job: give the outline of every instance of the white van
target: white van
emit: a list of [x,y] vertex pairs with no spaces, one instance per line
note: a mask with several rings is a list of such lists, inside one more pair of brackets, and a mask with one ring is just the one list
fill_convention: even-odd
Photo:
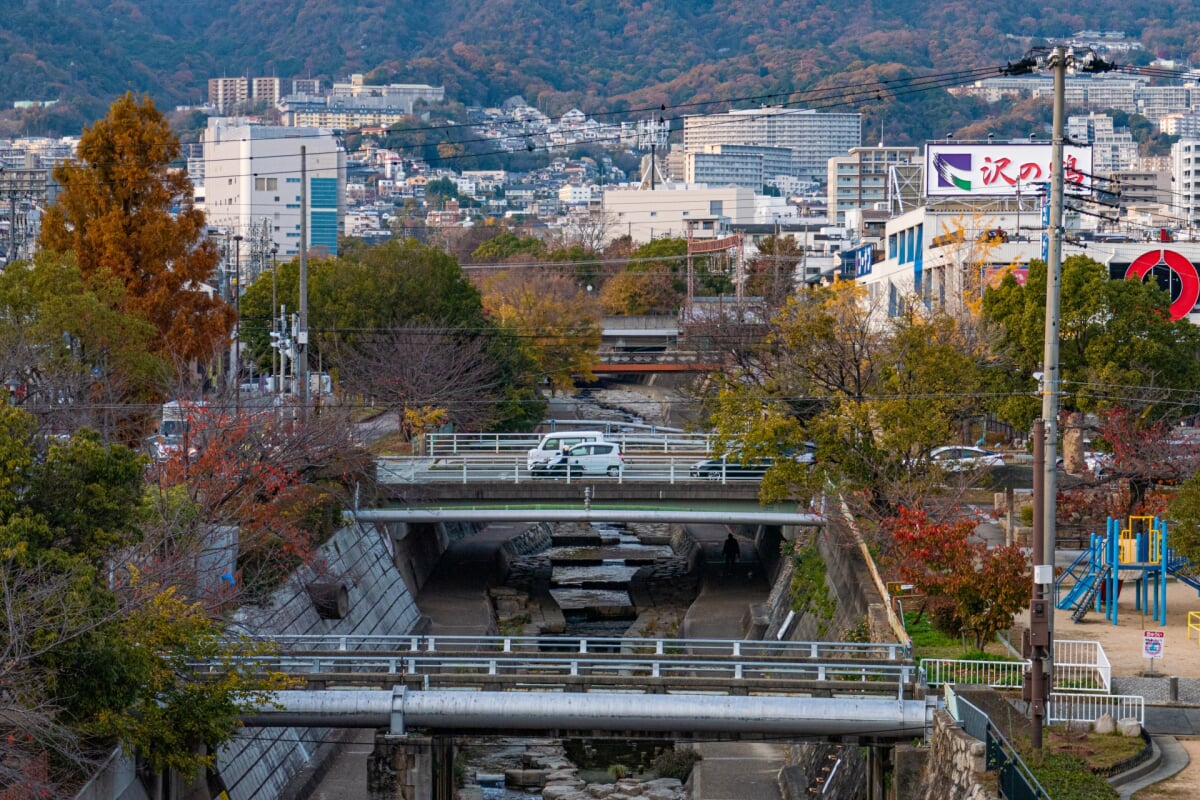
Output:
[[562,455],[568,450],[575,445],[587,442],[604,441],[604,433],[596,430],[582,430],[578,431],[560,431],[544,435],[536,446],[528,451],[527,458],[527,468],[532,470],[536,465],[545,463],[554,458]]

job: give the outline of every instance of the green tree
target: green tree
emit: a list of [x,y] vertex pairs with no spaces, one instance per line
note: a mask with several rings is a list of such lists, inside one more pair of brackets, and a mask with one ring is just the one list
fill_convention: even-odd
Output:
[[[929,450],[950,440],[958,421],[971,413],[969,397],[977,391],[980,377],[976,359],[954,320],[941,314],[911,314],[888,321],[868,302],[861,285],[842,281],[831,286],[805,289],[789,299],[774,320],[756,366],[726,382],[713,407],[712,420],[727,449],[752,449],[755,455],[775,455],[777,463],[763,481],[763,499],[770,500],[822,491],[830,481],[845,491],[866,495],[874,512],[889,515],[897,504],[939,491],[942,480],[923,461]],[[816,444],[817,465],[803,468],[786,454],[800,451],[807,440]]]
[[129,434],[140,433],[140,406],[126,405],[124,400],[147,401],[159,397],[167,383],[170,366],[156,348],[157,334],[153,325],[139,316],[119,310],[123,287],[116,278],[85,280],[70,254],[62,256],[42,250],[31,264],[14,264],[0,276],[0,373],[4,380],[23,387],[21,401],[25,408],[38,416],[44,430],[70,431],[83,424],[98,429],[107,437],[116,434],[114,427],[130,427]]
[[54,178],[63,189],[43,220],[39,245],[59,253],[73,252],[85,281],[116,279],[125,287],[117,306],[152,323],[160,334],[156,349],[183,364],[194,359],[205,363],[216,356],[228,339],[236,315],[226,303],[204,291],[204,285],[216,269],[219,257],[215,246],[205,238],[205,215],[193,206],[191,181],[173,165],[180,157],[180,144],[164,117],[147,97],[139,101],[130,93],[112,103],[107,116],[82,132],[76,160],[67,160],[54,169]]
[[[1110,279],[1106,266],[1084,256],[1072,256],[1062,263],[1060,364],[1062,409],[1091,412],[1122,405],[1148,416],[1194,412],[1194,405],[1179,406],[1177,392],[1193,393],[1200,388],[1200,330],[1186,320],[1170,320],[1168,295],[1152,283]],[[994,368],[989,375],[996,414],[1024,430],[1041,411],[1034,374],[1042,371],[1046,268],[1042,261],[1031,261],[1027,281],[1022,287],[1011,276],[984,295],[983,318],[990,330]]]
[[546,253],[546,245],[539,239],[532,236],[521,237],[509,230],[501,230],[497,236],[479,245],[473,252],[471,256],[473,260],[493,262],[501,262],[514,256],[519,255],[534,257],[541,256]]
[[[501,330],[485,314],[480,292],[469,282],[455,258],[438,249],[412,240],[390,241],[381,245],[356,249],[337,259],[313,261],[309,264],[309,326],[313,333],[310,355],[336,367],[343,358],[362,362],[363,353],[377,351],[370,339],[386,339],[399,329],[421,326],[480,339],[497,377],[492,398],[496,404],[490,417],[505,430],[526,426],[539,420],[544,406],[536,397],[537,368],[510,333]],[[270,364],[269,340],[272,276],[264,274],[242,295],[243,316],[258,323],[246,329],[246,350],[264,366]],[[277,301],[292,309],[298,306],[299,263],[295,261],[278,266],[275,289]]]

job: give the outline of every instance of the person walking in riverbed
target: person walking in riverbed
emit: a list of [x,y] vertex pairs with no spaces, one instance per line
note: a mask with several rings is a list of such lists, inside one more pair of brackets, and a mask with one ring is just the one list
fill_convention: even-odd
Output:
[[726,574],[732,575],[740,556],[740,547],[738,542],[732,533],[729,533],[723,545],[723,554]]

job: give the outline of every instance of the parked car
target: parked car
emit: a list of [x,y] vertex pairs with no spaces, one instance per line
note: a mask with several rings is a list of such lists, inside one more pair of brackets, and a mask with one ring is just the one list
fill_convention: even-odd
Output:
[[565,477],[569,473],[571,477],[603,476],[618,477],[624,473],[624,459],[618,443],[612,442],[595,441],[574,445],[564,454],[545,462],[534,465],[531,469],[531,474],[536,477]]
[[[692,477],[719,479],[723,477],[727,479],[760,479],[774,463],[774,458],[770,456],[748,459],[742,458],[741,454],[730,453],[719,459],[707,459],[691,464],[690,473]],[[808,465],[815,463],[815,444],[806,441],[799,451],[786,451],[786,455],[798,463]]]
[[711,479],[715,480],[724,478],[729,480],[760,479],[773,464],[773,459],[769,457],[760,458],[745,462],[727,457],[717,459],[707,459],[692,464],[689,472],[692,477]]
[[587,442],[595,442],[604,440],[604,432],[597,430],[576,430],[574,431],[561,431],[544,435],[535,447],[529,450],[527,454],[527,467],[532,471],[536,465],[545,464],[563,455],[573,446]]
[[967,471],[1004,466],[1003,454],[971,446],[945,446],[932,449],[928,458],[929,462],[936,465],[949,472]]

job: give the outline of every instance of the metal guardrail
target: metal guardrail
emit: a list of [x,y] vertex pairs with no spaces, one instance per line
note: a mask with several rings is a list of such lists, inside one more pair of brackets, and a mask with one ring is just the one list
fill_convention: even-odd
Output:
[[545,653],[608,654],[616,653],[656,655],[685,654],[712,659],[769,658],[822,660],[842,660],[855,659],[902,662],[906,660],[903,646],[895,643],[649,638],[531,636],[327,635],[281,635],[246,636],[254,641],[277,644],[280,653],[349,652],[367,654],[372,652],[403,653],[541,654]]
[[949,684],[961,684],[984,685],[996,688],[1015,688],[1022,686],[1024,670],[1028,667],[1028,662],[1018,661],[985,661],[942,659],[925,659],[921,661],[929,687],[937,687]]
[[1006,800],[1050,800],[1050,795],[1040,784],[1028,766],[1020,757],[1016,750],[1004,737],[986,714],[964,698],[956,697],[948,690],[948,707],[956,720],[969,735],[985,743],[985,770],[998,772],[998,783],[1001,794]]
[[1115,720],[1134,718],[1144,727],[1145,719],[1145,700],[1143,696],[1129,695],[1107,695],[1051,692],[1047,720],[1051,724],[1056,723],[1080,721],[1092,723],[1107,713]]
[[[656,658],[631,656],[613,658],[542,655],[504,658],[497,655],[374,655],[366,653],[299,653],[291,655],[245,657],[236,662],[255,668],[282,672],[291,676],[377,674],[424,678],[426,686],[435,678],[440,685],[474,686],[482,678],[507,678],[520,681],[519,688],[527,690],[570,679],[591,679],[628,688],[644,688],[644,680],[678,680],[683,687],[699,678],[731,685],[741,682],[762,681],[779,687],[784,694],[789,683],[810,682],[823,683],[836,682],[847,693],[885,694],[903,699],[905,689],[915,686],[919,673],[912,664],[881,662],[808,662]],[[197,673],[225,671],[229,662],[196,661],[190,665]]]
[[701,475],[692,476],[693,466],[704,457],[699,455],[662,455],[646,453],[623,453],[624,469],[617,476],[569,474],[565,472],[549,475],[532,473],[528,468],[525,454],[478,453],[427,457],[382,456],[376,460],[379,483],[511,483],[516,484],[553,481],[572,483],[582,482],[696,484],[750,484],[761,482],[761,473],[741,474],[735,465],[714,464]]
[[[479,454],[523,454],[538,444],[544,434],[528,433],[428,433],[425,438],[425,454],[430,457],[440,457]],[[607,431],[603,422],[589,423],[579,422],[580,430],[605,430],[605,440],[620,443],[623,452],[669,454],[676,453],[709,454],[716,435],[707,433],[684,433],[651,428],[631,431]]]
[[[1062,640],[1054,642],[1054,655],[1053,690],[1066,693],[1108,693],[1111,689],[1111,665],[1099,642],[1083,640]],[[956,683],[986,685],[995,688],[1014,688],[1022,685],[1024,672],[1030,667],[1030,661],[986,661],[943,659],[925,659],[921,663],[930,687]]]

